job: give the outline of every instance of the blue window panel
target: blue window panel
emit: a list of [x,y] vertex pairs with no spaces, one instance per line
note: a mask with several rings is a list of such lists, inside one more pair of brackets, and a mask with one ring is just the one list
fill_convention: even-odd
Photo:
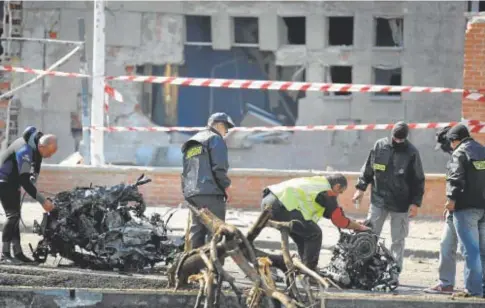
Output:
[[[179,103],[178,107],[179,125],[184,126],[194,126],[205,125],[212,108],[212,112],[227,112],[234,120],[238,124],[242,119],[246,103],[250,103],[268,111],[269,103],[268,95],[266,91],[246,89],[209,88],[197,87],[181,87],[179,91]],[[180,71],[185,76],[189,77],[241,79],[258,79],[267,80],[267,76],[247,52],[247,48],[234,48],[229,51],[216,51],[208,46],[185,46],[184,54],[185,58],[185,65]],[[259,52],[256,48],[254,52]]]
[[186,42],[212,42],[211,31],[211,16],[201,16],[185,15],[186,25]]

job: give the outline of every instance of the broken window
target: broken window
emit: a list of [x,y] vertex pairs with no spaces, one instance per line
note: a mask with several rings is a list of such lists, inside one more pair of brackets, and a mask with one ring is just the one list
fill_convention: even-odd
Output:
[[[152,107],[151,96],[152,90],[155,84],[142,83],[140,86],[140,90],[139,103],[141,111],[146,116],[151,119],[152,117]],[[145,64],[143,65],[137,65],[135,69],[136,75],[151,75],[152,71],[152,64]]]
[[[352,82],[352,66],[331,66],[325,70],[325,81],[330,83],[334,83],[351,84]],[[325,95],[330,96],[334,95],[337,96],[348,96],[352,94],[351,92],[326,92]]]
[[[306,97],[306,91],[268,91],[271,106],[273,106],[272,111],[284,125],[294,125],[290,123],[296,123],[298,115],[298,104],[299,100]],[[269,74],[272,81],[273,80],[289,81],[300,82],[306,82],[306,73],[305,66],[274,66],[274,63],[269,64],[275,68],[275,75]]]
[[[284,81],[305,82],[306,80],[306,73],[305,66],[278,66],[277,71],[276,80]],[[306,92],[302,91],[287,91],[287,93],[292,99],[296,101],[306,96]]]
[[328,17],[328,29],[329,27],[328,36],[328,45],[333,46],[339,46],[343,45],[348,46],[353,46],[354,21],[354,17],[338,17]]
[[234,27],[234,43],[238,44],[249,45],[255,45],[259,44],[259,26],[257,17],[234,17],[233,21]]
[[186,43],[212,43],[211,30],[211,16],[198,16],[188,15],[185,16],[186,24]]
[[477,6],[479,6],[478,11],[481,12],[485,11],[485,1],[479,1],[479,5]]
[[383,18],[379,17],[375,19],[375,46],[380,47],[403,47],[403,18]]
[[[402,84],[402,68],[379,68],[373,67],[374,84],[378,85],[382,85],[401,86]],[[375,92],[374,95],[379,96],[401,96],[401,92],[386,93],[388,92]]]
[[292,45],[306,45],[306,28],[305,23],[306,17],[284,17],[283,20],[286,26],[286,36],[287,44]]
[[467,1],[467,11],[470,12],[481,12],[485,11],[485,1]]

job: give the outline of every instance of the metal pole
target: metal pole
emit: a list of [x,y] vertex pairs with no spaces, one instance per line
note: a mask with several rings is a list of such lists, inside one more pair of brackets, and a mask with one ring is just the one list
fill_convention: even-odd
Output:
[[59,40],[57,39],[37,38],[16,37],[2,37],[4,38],[0,38],[0,41],[24,41],[28,42],[49,43],[62,44],[69,45],[80,45],[84,43],[80,41]]
[[63,64],[68,60],[77,52],[83,47],[81,46],[77,46],[62,58],[48,68],[43,70],[44,72],[39,74],[34,78],[17,87],[6,92],[0,95],[0,99],[4,99],[10,96],[14,93],[20,90],[29,86],[39,80],[40,80],[49,75],[48,71],[49,72],[56,69],[58,67]]
[[[92,88],[91,119],[93,126],[104,126],[104,96],[105,62],[105,17],[104,13],[105,5],[105,0],[95,0],[94,11],[94,29],[93,33],[94,37],[93,50],[93,62],[92,67],[93,71]],[[104,132],[99,130],[93,130],[91,133],[91,164],[95,166],[99,166],[104,164]]]
[[[87,78],[81,78],[81,91],[82,113],[82,126],[85,127],[91,126],[91,121],[89,111],[89,84]],[[79,148],[80,153],[84,160],[84,164],[89,165],[91,161],[90,152],[90,130],[83,130],[83,136],[82,141]],[[85,48],[86,44],[84,42],[80,55],[80,73],[85,74],[89,74],[88,69],[88,64],[86,58],[86,50]],[[85,22],[83,18],[79,18],[78,21],[79,41],[85,42]]]

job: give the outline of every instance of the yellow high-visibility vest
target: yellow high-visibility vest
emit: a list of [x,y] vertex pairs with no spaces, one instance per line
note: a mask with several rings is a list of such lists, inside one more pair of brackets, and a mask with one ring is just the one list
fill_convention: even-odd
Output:
[[288,180],[268,187],[269,190],[275,195],[288,211],[297,210],[301,212],[305,220],[310,220],[316,222],[322,217],[326,209],[315,201],[316,196],[321,192],[331,190],[330,182],[323,176],[314,176],[312,177],[305,177]]

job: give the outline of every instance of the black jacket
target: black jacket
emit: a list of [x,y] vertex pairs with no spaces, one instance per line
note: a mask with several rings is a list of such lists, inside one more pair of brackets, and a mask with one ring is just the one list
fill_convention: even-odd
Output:
[[368,185],[372,183],[371,203],[376,206],[385,208],[394,212],[406,212],[411,204],[421,206],[424,193],[425,177],[419,152],[409,141],[405,141],[405,146],[401,149],[396,149],[388,138],[382,138],[376,142],[373,148],[370,152],[367,160],[362,168],[355,188],[365,191]]
[[182,145],[183,159],[182,186],[182,191],[185,198],[189,198],[198,195],[221,195],[225,196],[225,190],[230,186],[231,182],[228,176],[229,163],[228,162],[228,150],[224,140],[220,134],[211,127],[198,133]]
[[42,204],[45,199],[37,190],[35,186],[35,182],[40,172],[42,162],[42,158],[37,148],[38,140],[43,134],[39,133],[34,140],[34,144],[28,144],[27,141],[29,136],[27,136],[27,140],[20,138],[16,139],[5,151],[0,154],[0,182],[4,182],[9,184],[13,187],[18,187],[22,186],[27,193]]
[[480,144],[471,138],[466,138],[455,148],[447,165],[446,188],[446,194],[448,198],[455,201],[455,210],[460,210],[468,208],[485,208],[485,147]]

